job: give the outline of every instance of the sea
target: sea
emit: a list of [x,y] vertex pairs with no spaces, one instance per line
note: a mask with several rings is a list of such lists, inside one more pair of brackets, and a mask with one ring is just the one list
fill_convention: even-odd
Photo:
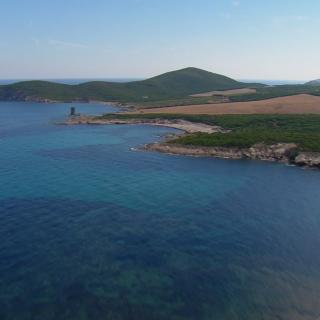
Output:
[[[0,102],[0,320],[107,320],[203,320],[222,319],[227,320],[320,319],[320,171],[260,161],[244,160],[230,160],[169,155],[138,150],[144,144],[161,140],[164,136],[177,130],[157,126],[137,125],[118,125],[100,126],[81,125],[67,126],[60,123],[68,116],[70,104],[48,104],[25,102]],[[98,114],[117,111],[111,106],[100,104],[73,104],[79,113]]]

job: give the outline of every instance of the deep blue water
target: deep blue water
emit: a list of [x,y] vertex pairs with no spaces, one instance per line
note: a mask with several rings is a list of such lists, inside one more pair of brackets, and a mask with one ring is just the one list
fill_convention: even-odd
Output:
[[[54,124],[66,116],[71,106],[64,104],[0,103],[0,320],[59,319],[131,319],[201,319],[320,319],[320,171],[308,170],[277,164],[252,161],[240,161],[185,157],[129,150],[134,147],[156,140],[170,129],[150,126],[66,126]],[[99,113],[113,110],[105,106],[80,104],[76,106],[80,112]]]

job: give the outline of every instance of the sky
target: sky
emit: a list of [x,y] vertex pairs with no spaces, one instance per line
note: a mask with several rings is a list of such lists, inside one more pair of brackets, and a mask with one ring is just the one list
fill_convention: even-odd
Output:
[[226,75],[238,79],[269,79],[308,80],[320,78],[320,43],[319,39],[320,21],[320,0],[143,0],[0,0],[0,79],[88,78],[143,78],[182,68],[191,66]]

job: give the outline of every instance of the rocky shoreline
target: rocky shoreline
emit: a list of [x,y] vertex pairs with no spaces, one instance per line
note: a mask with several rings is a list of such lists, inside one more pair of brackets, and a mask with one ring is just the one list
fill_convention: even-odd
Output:
[[[209,147],[181,145],[170,142],[172,134],[170,138],[162,142],[151,143],[143,146],[143,150],[160,152],[170,154],[203,157],[212,157],[228,159],[249,159],[285,163],[295,165],[302,167],[320,168],[320,153],[312,152],[300,152],[296,143],[279,143],[271,145],[260,143],[256,144],[249,148],[229,147]],[[63,123],[69,125],[89,124],[92,125],[119,125],[127,124],[136,125],[138,124],[163,126],[182,130],[180,134],[175,134],[174,137],[178,135],[196,133],[194,132],[215,133],[226,133],[231,131],[217,126],[213,126],[202,123],[197,123],[179,119],[172,120],[162,119],[105,119],[100,117],[88,116],[77,116],[70,117]]]
[[124,103],[115,101],[106,101],[96,100],[86,99],[64,100],[55,100],[46,98],[22,95],[22,96],[17,95],[0,101],[13,102],[24,102],[45,103],[51,104],[64,103],[84,103],[88,104],[92,103],[110,105],[119,108],[124,111],[130,111],[135,110],[135,107],[131,104]]
[[86,124],[95,125],[119,125],[123,124],[138,125],[150,125],[161,126],[178,129],[183,131],[187,133],[194,133],[198,132],[209,133],[216,133],[218,132],[225,133],[230,131],[217,126],[208,125],[203,123],[197,123],[179,119],[170,120],[164,119],[105,119],[100,117],[86,116],[76,116],[74,117],[69,117],[65,122],[65,124],[70,125]]
[[228,159],[246,159],[259,160],[291,164],[303,167],[320,168],[320,153],[304,152],[299,152],[297,144],[291,143],[280,143],[272,145],[267,145],[262,143],[256,144],[249,148],[225,147],[212,147],[190,146],[174,144],[168,141],[161,143],[156,143],[148,144],[143,147],[144,150],[160,152],[169,154],[182,155],[201,157],[212,157]]

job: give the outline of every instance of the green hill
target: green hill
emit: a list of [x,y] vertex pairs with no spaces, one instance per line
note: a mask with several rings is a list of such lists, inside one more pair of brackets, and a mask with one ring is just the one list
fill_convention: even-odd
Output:
[[310,81],[305,84],[305,85],[314,86],[320,86],[320,79],[318,79],[316,80]]
[[259,84],[250,84],[239,82],[225,76],[194,68],[186,68],[180,70],[169,72],[146,80],[123,83],[119,83],[99,81],[89,82],[77,85],[69,85],[43,81],[26,81],[13,84],[0,86],[0,100],[46,100],[67,101],[76,100],[87,101],[91,100],[108,101],[131,102],[153,101],[165,99],[171,99],[185,97],[189,95],[208,91],[234,89],[248,87],[259,87]]
[[180,95],[187,95],[196,93],[200,93],[213,90],[223,90],[239,88],[248,87],[248,83],[242,83],[235,80],[222,75],[217,74],[195,68],[188,68],[180,70],[166,73],[149,79],[141,82],[142,85],[155,87],[163,93],[170,92],[171,96],[177,93]]

